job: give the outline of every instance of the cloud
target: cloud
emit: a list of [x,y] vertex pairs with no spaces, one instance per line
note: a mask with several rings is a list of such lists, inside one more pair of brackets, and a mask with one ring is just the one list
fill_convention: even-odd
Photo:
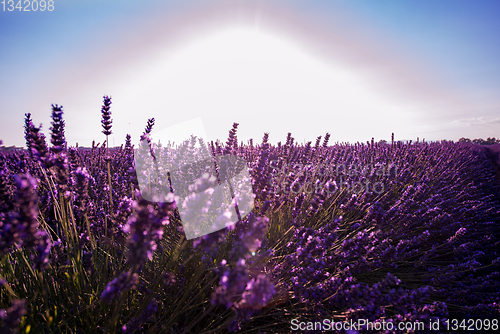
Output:
[[[489,123],[491,120],[489,121],[483,117],[479,117],[477,118],[459,119],[452,122],[453,125],[457,126],[466,127],[474,125],[480,125]],[[495,119],[498,121],[500,120],[500,119]]]

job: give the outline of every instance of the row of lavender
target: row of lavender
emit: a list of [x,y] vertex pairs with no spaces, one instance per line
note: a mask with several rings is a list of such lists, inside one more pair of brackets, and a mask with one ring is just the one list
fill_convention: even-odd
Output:
[[[146,201],[138,191],[131,137],[120,149],[107,149],[103,143],[85,151],[66,147],[61,106],[52,109],[51,148],[47,146],[45,138],[27,114],[25,129],[28,150],[1,156],[0,187],[1,305],[7,308],[0,315],[6,328],[22,327],[40,332],[118,331],[133,332],[141,328],[149,332],[209,332],[226,330],[288,332],[292,319],[368,319],[373,322],[415,320],[428,321],[450,318],[490,318],[499,316],[499,227],[500,213],[499,190],[490,162],[481,148],[461,143],[377,143],[328,145],[329,134],[314,144],[297,145],[289,133],[284,145],[270,146],[267,133],[260,144],[238,144],[236,122],[226,143],[210,143],[213,155],[238,155],[248,161],[255,195],[255,210],[232,227],[191,241],[185,240],[176,202],[153,203]],[[110,99],[105,97],[103,108],[103,134],[111,135]],[[141,138],[148,139],[155,121],[151,118]]]

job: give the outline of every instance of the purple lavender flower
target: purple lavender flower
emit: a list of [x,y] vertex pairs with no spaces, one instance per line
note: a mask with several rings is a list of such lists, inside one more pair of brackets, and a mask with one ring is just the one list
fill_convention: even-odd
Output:
[[116,211],[113,216],[108,222],[108,236],[113,236],[114,241],[116,245],[120,245],[125,239],[125,235],[123,231],[125,225],[127,221],[130,216],[132,210],[133,202],[131,199],[125,196],[120,202]]
[[155,119],[153,118],[149,119],[148,120],[147,125],[145,129],[145,134],[150,134],[155,123]]
[[62,117],[63,111],[61,106],[60,108],[57,104],[52,106],[52,115],[51,140],[52,146],[50,150],[51,152],[51,165],[54,166],[54,175],[57,181],[59,193],[65,197],[69,197],[68,184],[68,161],[66,153],[66,143],[64,129],[65,123]]
[[127,241],[129,251],[128,252],[127,263],[141,267],[147,260],[151,260],[153,255],[154,250],[156,250],[156,244],[153,236],[150,230],[150,224],[149,220],[153,213],[153,209],[151,205],[143,200],[138,203],[134,203],[135,215],[130,218],[122,230],[129,235]]
[[[156,157],[151,140],[150,134],[155,122],[155,118],[150,118],[152,119],[148,119],[147,125],[143,133],[140,138],[140,142],[139,147],[136,153],[137,154],[142,157],[134,161],[148,161],[147,156],[151,155],[156,167]],[[143,170],[140,167],[139,170]]]
[[137,176],[135,172],[134,165],[134,152],[133,150],[134,148],[131,142],[131,138],[130,134],[127,134],[126,137],[125,150],[126,154],[125,161],[125,170],[127,173],[129,182],[131,182],[135,184],[137,184],[137,179],[136,181]]
[[242,300],[238,303],[237,308],[241,313],[240,316],[242,316],[244,320],[248,320],[257,311],[263,308],[272,298],[276,292],[274,284],[270,280],[265,274],[259,274],[256,278],[252,278],[247,284],[245,292],[242,295]]
[[120,226],[123,226],[126,222],[129,217],[132,210],[133,201],[128,197],[126,196],[122,198],[122,199],[118,205],[118,209],[115,215],[115,219],[116,223]]
[[17,333],[19,330],[19,326],[21,322],[22,317],[27,314],[26,307],[26,300],[22,299],[20,300],[12,300],[12,305],[8,310],[2,309],[0,311],[0,317],[3,321],[3,325],[0,329],[2,333]]
[[15,243],[20,247],[24,247],[34,249],[36,253],[35,260],[35,268],[42,271],[45,270],[49,262],[49,257],[51,245],[51,241],[45,231],[39,229],[39,224],[37,220],[38,212],[38,200],[35,190],[37,186],[36,180],[29,175],[16,175],[15,177],[17,192],[14,198],[15,205],[14,210],[10,212],[8,223],[2,226],[0,233],[0,252],[7,253]]
[[36,233],[38,230],[38,223],[37,219],[38,213],[37,196],[35,190],[37,186],[37,181],[29,175],[16,175],[15,177],[17,189],[17,193],[15,197],[16,207],[16,211],[12,217],[16,224],[21,238],[26,246],[31,247],[35,245]]
[[0,215],[5,214],[12,205],[11,196],[11,191],[10,186],[8,180],[8,169],[4,166],[0,172]]
[[127,243],[128,248],[127,261],[139,271],[147,260],[152,260],[153,254],[157,247],[157,242],[162,239],[164,225],[169,224],[169,217],[172,213],[175,207],[174,203],[165,202],[160,204],[157,209],[154,209],[151,203],[145,200],[138,194],[139,199],[133,205],[135,212],[128,220],[122,231],[128,234]]
[[36,232],[36,237],[35,250],[36,254],[34,257],[34,266],[36,270],[42,271],[46,270],[50,262],[49,258],[52,244],[50,237],[45,231],[41,230]]
[[466,235],[467,231],[468,230],[464,227],[461,227],[453,236],[448,239],[448,243],[449,241],[450,243],[461,239]]
[[122,273],[108,284],[105,289],[101,294],[101,299],[106,301],[110,301],[116,297],[117,295],[127,291],[131,289],[135,289],[137,284],[139,283],[139,277],[137,273],[132,273],[131,271],[127,271]]
[[[271,175],[270,170],[268,163],[270,146],[268,142],[269,138],[269,134],[265,133],[262,141],[261,148],[261,152],[258,160],[254,168],[252,168],[252,174],[253,180],[252,182],[256,196],[256,200],[260,200],[264,201],[268,199],[269,188],[270,180]],[[261,211],[261,215],[265,213]]]
[[30,125],[28,137],[26,140],[29,145],[30,153],[43,167],[48,168],[52,165],[49,158],[49,150],[46,143],[45,136],[41,131],[41,124],[40,127],[31,127]]
[[85,212],[87,212],[90,199],[88,194],[88,190],[90,175],[85,167],[78,167],[72,174],[73,187],[75,192],[75,199],[74,203],[76,210],[77,215],[80,220],[82,219]]
[[17,192],[14,198],[14,208],[9,212],[8,219],[4,222],[2,224],[0,232],[0,250],[1,254],[5,254],[9,252],[11,248],[14,244],[21,246],[24,240],[31,235],[35,234],[38,227],[38,223],[36,219],[38,212],[36,195],[33,189],[34,189],[36,185],[34,179],[27,177],[22,177],[16,176]]
[[32,131],[34,127],[31,117],[31,113],[26,113],[25,116],[25,123],[24,127],[25,131],[25,135],[26,145],[31,157],[33,157],[32,149],[33,145]]
[[62,117],[63,111],[63,107],[57,105],[52,105],[52,127],[50,128],[51,132],[51,141],[52,145],[51,152],[57,155],[61,152],[65,150],[66,146],[65,133],[64,129],[65,123]]
[[104,105],[103,105],[101,110],[102,114],[102,119],[101,121],[103,129],[102,133],[106,135],[106,137],[107,137],[112,134],[111,127],[112,129],[112,122],[110,108],[111,103],[111,98],[107,96],[104,96]]
[[152,146],[151,141],[150,135],[153,127],[155,123],[155,119],[153,118],[149,119],[148,118],[147,126],[146,126],[144,134],[141,137],[141,142],[145,139],[146,139],[148,144],[150,153],[154,160],[156,161],[156,157]]
[[226,146],[224,150],[224,154],[234,154],[237,148],[237,137],[236,132],[237,134],[237,128],[239,124],[235,122],[232,127],[232,128],[229,132],[229,137],[226,143]]
[[79,165],[78,149],[75,147],[71,147],[70,149],[69,147],[68,153],[69,159],[68,157],[69,162],[69,166],[71,171],[74,171]]
[[246,287],[250,279],[246,265],[246,261],[244,259],[240,259],[236,265],[236,267],[225,271],[220,280],[220,285],[215,291],[212,296],[212,304],[223,304],[228,308],[232,306],[233,302],[240,298]]
[[125,150],[128,152],[132,150],[133,148],[132,144],[131,143],[131,135],[129,134],[127,134],[126,137]]
[[[220,229],[220,230],[204,235],[193,240],[193,247],[204,252],[208,254],[210,258],[208,260],[213,263],[213,259],[216,255],[221,245],[226,239],[228,229]],[[184,233],[184,230],[181,232]]]
[[250,252],[254,254],[261,245],[266,233],[269,226],[269,219],[266,217],[258,217],[252,220],[253,216],[252,214],[250,217],[250,222],[251,226],[250,226],[248,231],[242,233],[241,239]]
[[183,201],[180,212],[182,218],[184,230],[188,238],[196,237],[200,235],[205,235],[207,228],[203,228],[202,224],[207,222],[207,214],[212,204],[211,200],[215,191],[213,187],[216,185],[217,180],[214,176],[210,176],[207,172],[193,184],[189,186],[189,194]]
[[328,143],[331,135],[329,134],[331,133],[326,133],[324,139],[322,146],[325,148],[329,147],[328,146]]

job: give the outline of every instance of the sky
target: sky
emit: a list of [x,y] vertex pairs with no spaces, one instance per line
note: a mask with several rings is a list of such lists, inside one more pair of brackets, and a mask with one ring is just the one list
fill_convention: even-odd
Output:
[[123,145],[127,132],[137,144],[148,119],[154,117],[156,121],[154,128],[173,140],[192,134],[211,140],[226,141],[233,122],[239,123],[238,140],[246,142],[251,138],[258,144],[267,131],[271,143],[284,142],[289,131],[298,143],[312,141],[328,132],[331,136],[330,143],[390,139],[393,132],[397,140],[457,140],[462,137],[475,138],[500,137],[500,2],[493,0],[472,1],[466,0],[348,0],[146,0],[142,1],[90,0],[83,1],[55,0],[44,10],[12,5],[0,3],[0,138],[5,146],[24,146],[24,114],[31,113],[35,126],[42,124],[42,132],[50,139],[51,104],[63,105],[67,141],[70,146],[88,146],[105,140],[101,125],[101,109],[104,95],[111,96],[113,125],[109,146]]

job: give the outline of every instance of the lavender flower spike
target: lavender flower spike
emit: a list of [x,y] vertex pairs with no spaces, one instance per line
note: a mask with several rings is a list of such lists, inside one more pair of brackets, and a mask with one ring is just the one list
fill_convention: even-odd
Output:
[[135,212],[128,220],[122,229],[124,233],[128,234],[127,241],[128,252],[127,253],[127,262],[132,265],[135,269],[140,270],[148,260],[152,260],[154,252],[157,248],[157,242],[162,239],[164,225],[169,224],[169,217],[172,213],[175,206],[174,202],[163,203],[156,209],[146,200],[139,198],[133,205]]
[[8,253],[14,244],[33,246],[36,232],[38,228],[38,223],[36,219],[38,215],[37,198],[34,189],[36,186],[36,181],[32,178],[28,176],[17,176],[16,174],[15,178],[18,189],[13,201],[15,205],[13,209],[9,214],[8,218],[0,233],[0,254],[4,254]]
[[35,268],[42,271],[45,270],[49,262],[49,257],[51,246],[51,242],[49,237],[45,231],[39,229],[39,224],[37,220],[38,213],[38,201],[35,190],[37,186],[36,180],[28,175],[16,175],[15,178],[18,190],[13,202],[16,203],[16,210],[10,214],[10,227],[4,230],[0,238],[1,242],[1,251],[4,252],[15,243],[25,247],[35,249],[37,254],[35,258]]
[[137,273],[133,273],[130,271],[122,273],[108,284],[105,289],[101,294],[101,300],[109,301],[115,298],[115,296],[121,293],[135,288],[139,281],[139,277]]
[[261,309],[271,300],[274,295],[276,291],[274,285],[265,274],[261,274],[254,278],[253,278],[247,283],[246,290],[242,295],[242,300],[238,304],[237,308],[239,316],[245,320],[249,320],[251,316]]
[[61,107],[57,105],[52,105],[52,114],[51,141],[52,145],[51,150],[51,165],[55,167],[54,172],[56,179],[58,182],[58,189],[61,194],[66,197],[69,197],[68,184],[68,161],[65,150],[66,150],[66,143],[64,129],[65,123],[62,117],[63,112]]
[[24,125],[25,131],[25,135],[26,145],[31,157],[33,157],[32,149],[33,145],[32,131],[33,131],[34,126],[31,117],[31,113],[26,113],[25,116],[25,127]]
[[26,137],[27,146],[30,152],[30,155],[40,162],[43,167],[48,168],[50,167],[49,155],[49,151],[46,143],[45,136],[41,131],[41,124],[39,128],[29,125],[28,125]]
[[111,112],[110,113],[111,98],[107,96],[104,96],[104,105],[103,105],[101,110],[102,114],[102,119],[101,121],[103,129],[102,133],[106,135],[107,136],[112,134],[111,127],[112,127]]
[[51,132],[51,142],[53,146],[50,151],[56,154],[56,155],[63,151],[66,147],[65,134],[64,129],[65,123],[62,117],[63,111],[63,107],[57,105],[52,105],[52,127],[50,128]]

